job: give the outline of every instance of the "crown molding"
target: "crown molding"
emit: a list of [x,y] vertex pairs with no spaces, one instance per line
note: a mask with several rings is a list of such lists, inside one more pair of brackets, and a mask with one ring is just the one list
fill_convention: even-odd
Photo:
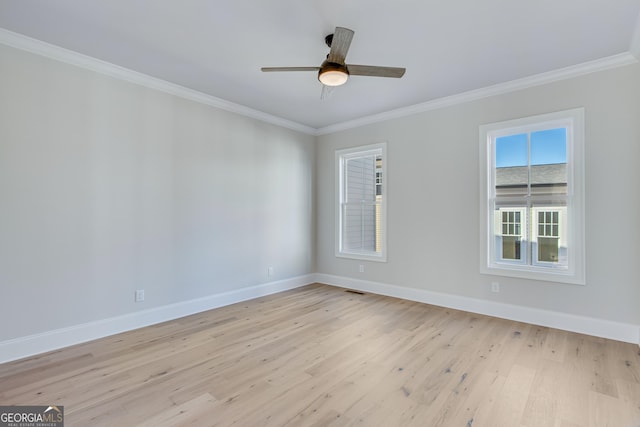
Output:
[[615,55],[556,70],[543,73],[458,94],[373,115],[320,128],[316,130],[316,135],[324,135],[389,120],[460,104],[507,93],[577,77],[583,75],[636,63],[640,60],[628,52]]
[[307,134],[315,135],[317,129],[238,104],[172,83],[104,61],[4,29],[0,28],[0,43],[8,46],[52,59],[135,84],[223,110]]
[[451,106],[524,89],[640,62],[640,16],[639,16],[629,52],[619,54],[548,72],[486,87],[393,110],[319,128],[315,128],[276,116],[219,98],[101,60],[0,28],[0,43],[12,47],[142,86],[223,110],[310,135],[318,136],[337,132]]

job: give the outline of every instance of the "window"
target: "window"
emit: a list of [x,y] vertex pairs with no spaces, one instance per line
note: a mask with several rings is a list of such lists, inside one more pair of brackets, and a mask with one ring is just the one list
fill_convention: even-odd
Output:
[[523,236],[522,229],[522,221],[524,217],[524,209],[502,209],[499,216],[501,223],[501,246],[497,249],[501,251],[498,255],[499,259],[506,262],[519,262],[523,260],[522,243]]
[[336,256],[379,261],[386,261],[385,223],[386,211],[386,177],[385,168],[386,144],[382,143],[353,149],[341,150],[336,152],[337,189],[336,224]]
[[[537,265],[545,262],[552,263],[559,263],[561,254],[560,249],[559,229],[560,223],[560,210],[539,210],[534,214],[538,224],[533,224],[534,230],[538,230],[534,241],[537,247],[535,252]],[[562,258],[566,258],[566,254],[562,254]],[[566,221],[563,217],[563,226]]]
[[481,190],[481,269],[483,273],[571,283],[584,284],[583,157],[583,108],[561,112],[481,126],[480,130]]

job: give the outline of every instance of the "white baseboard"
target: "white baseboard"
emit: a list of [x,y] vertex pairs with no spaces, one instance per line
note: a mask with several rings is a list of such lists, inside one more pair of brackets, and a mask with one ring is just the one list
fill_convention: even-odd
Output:
[[496,317],[611,339],[640,345],[640,326],[545,310],[447,294],[344,277],[316,273],[240,289],[115,317],[17,338],[0,342],[0,364],[73,345],[163,322],[243,301],[304,286],[315,282],[379,294]]
[[116,334],[167,321],[243,301],[284,291],[307,285],[315,282],[315,274],[310,274],[226,292],[196,299],[163,306],[115,317],[72,326],[0,342],[0,363],[7,362]]
[[478,299],[386,284],[381,283],[318,273],[315,280],[320,283],[347,288],[419,302],[480,314],[522,322],[621,341],[640,345],[640,325],[629,324],[570,314]]

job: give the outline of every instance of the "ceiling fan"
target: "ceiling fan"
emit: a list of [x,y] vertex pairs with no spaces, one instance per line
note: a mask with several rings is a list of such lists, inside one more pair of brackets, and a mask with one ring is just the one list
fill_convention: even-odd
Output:
[[377,66],[346,64],[345,59],[355,31],[341,27],[336,27],[334,34],[330,34],[325,37],[325,43],[330,47],[330,51],[326,59],[320,66],[314,67],[264,67],[260,69],[264,72],[297,71],[318,71],[318,80],[324,85],[330,87],[339,86],[343,84],[348,80],[349,76],[364,76],[387,77],[399,78],[403,76],[405,72],[405,68]]

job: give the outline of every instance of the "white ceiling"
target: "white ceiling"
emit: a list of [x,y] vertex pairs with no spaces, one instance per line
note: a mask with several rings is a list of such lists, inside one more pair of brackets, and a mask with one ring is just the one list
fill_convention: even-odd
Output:
[[[228,101],[312,128],[317,129],[482,88],[629,52],[640,58],[640,0],[336,0],[0,0],[0,27]],[[261,66],[318,66],[329,52],[323,37],[341,25],[356,31],[346,63],[407,67],[407,72],[402,79],[353,76],[345,85],[334,90],[328,99],[320,100],[321,86],[314,72],[261,73]]]

